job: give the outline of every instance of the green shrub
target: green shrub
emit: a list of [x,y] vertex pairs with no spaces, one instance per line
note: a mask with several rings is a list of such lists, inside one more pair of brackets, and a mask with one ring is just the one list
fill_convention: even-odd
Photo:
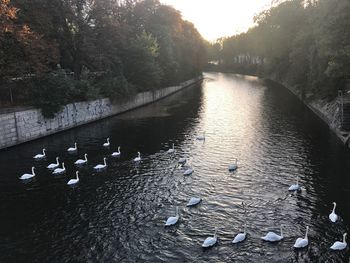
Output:
[[70,98],[74,93],[74,81],[66,74],[64,70],[57,70],[41,78],[36,80],[33,86],[31,104],[41,109],[42,113],[45,118],[53,118],[57,112],[59,112],[62,108],[62,106],[70,102]]
[[120,75],[120,76],[113,77],[109,77],[98,82],[95,87],[100,91],[100,93],[103,97],[107,97],[111,99],[111,100],[115,102],[124,100],[131,97],[131,96],[135,95],[136,91],[135,87],[132,84],[128,83],[128,82],[124,76]]

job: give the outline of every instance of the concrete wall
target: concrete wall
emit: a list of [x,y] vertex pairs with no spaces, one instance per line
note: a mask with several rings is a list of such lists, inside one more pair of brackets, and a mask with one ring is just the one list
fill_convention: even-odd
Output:
[[79,102],[66,105],[53,119],[45,119],[39,109],[33,109],[4,114],[0,114],[0,149],[18,144],[52,134],[57,132],[75,127],[110,116],[118,114],[153,102],[194,84],[202,79],[202,76],[182,83],[178,86],[173,86],[158,90],[139,93],[134,97],[129,100],[122,103],[112,104],[109,99],[102,99],[86,102]]

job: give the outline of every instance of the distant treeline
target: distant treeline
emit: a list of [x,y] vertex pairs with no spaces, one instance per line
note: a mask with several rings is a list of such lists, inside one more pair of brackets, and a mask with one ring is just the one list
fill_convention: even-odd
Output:
[[31,90],[23,89],[23,93],[28,101],[44,109],[47,116],[51,116],[59,110],[60,106],[68,102],[106,96],[116,99],[122,98],[138,91],[149,90],[176,84],[198,75],[207,61],[206,57],[207,45],[192,23],[183,20],[180,13],[172,7],[162,4],[156,0],[0,0],[0,82],[26,81],[25,86],[31,85]]
[[311,0],[307,1],[297,0],[283,1],[256,16],[255,21],[256,25],[244,33],[227,38],[220,39],[210,48],[210,60],[219,60],[219,69],[244,74],[253,74],[274,79],[294,87],[307,99],[320,98],[331,99],[336,96],[337,90],[345,88],[350,79],[350,0]]

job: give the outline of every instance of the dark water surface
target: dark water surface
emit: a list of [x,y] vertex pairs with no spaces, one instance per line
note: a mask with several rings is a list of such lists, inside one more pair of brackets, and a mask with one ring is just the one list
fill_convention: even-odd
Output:
[[[348,262],[348,251],[332,252],[329,248],[350,227],[350,155],[323,122],[316,117],[286,90],[265,86],[258,78],[225,74],[207,73],[203,85],[190,88],[149,106],[124,114],[0,152],[0,262]],[[74,190],[65,184],[75,173],[74,161],[82,157],[87,152],[90,162],[80,170],[80,183]],[[67,174],[56,178],[45,168],[57,155],[66,163]],[[247,203],[247,241],[235,245],[230,242],[242,227],[245,217],[240,205],[243,200]],[[271,230],[278,232],[283,223],[285,239],[278,244],[266,244],[259,238]],[[297,237],[304,236],[306,225],[310,226],[309,248],[295,252],[292,247]],[[200,246],[206,237],[212,234],[218,226],[218,245],[204,251]],[[188,157],[188,164],[194,168],[194,173],[186,178],[176,162],[179,157]],[[24,185],[17,177],[29,171],[33,164],[36,168],[36,181]],[[164,228],[166,217],[174,215],[177,204],[180,211],[180,222],[174,227]],[[292,195],[287,190],[298,174],[305,190]],[[338,203],[337,212],[342,218],[333,225],[328,218],[334,200]],[[191,196],[201,196],[204,201],[198,206],[190,209],[185,206]],[[227,166],[234,158],[238,158],[240,169],[234,173],[228,173]],[[104,172],[95,172],[92,167],[101,162],[106,155],[108,167]],[[40,152],[45,146],[48,156],[45,161],[34,161],[32,156]],[[77,154],[67,154],[66,149],[73,145],[77,140],[79,149]],[[109,156],[120,144],[122,153],[120,159]],[[137,150],[141,152],[142,162],[136,165],[131,161],[137,154]],[[101,146],[107,136],[111,138],[111,147],[107,150]],[[172,156],[165,152],[175,142],[176,153]],[[206,131],[206,142],[197,141],[196,136]]]

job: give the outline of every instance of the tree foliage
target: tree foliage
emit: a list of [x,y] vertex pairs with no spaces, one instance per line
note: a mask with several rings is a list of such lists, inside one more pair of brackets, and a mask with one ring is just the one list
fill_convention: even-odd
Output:
[[[0,0],[6,9],[1,8],[6,15],[1,14],[0,51],[1,55],[6,53],[5,57],[1,56],[0,61],[1,77],[15,77],[27,74],[44,75],[57,69],[57,64],[67,72],[73,72],[74,79],[90,85],[77,85],[88,89],[95,88],[90,94],[117,96],[138,91],[150,90],[169,85],[173,85],[198,75],[201,71],[206,62],[206,48],[207,44],[192,24],[183,20],[179,12],[172,7],[162,4],[157,0],[129,0],[125,1],[111,0],[10,0]],[[108,89],[105,85],[112,85]],[[131,92],[124,91],[131,88]]]
[[218,56],[224,69],[246,74],[255,74],[293,85],[306,98],[320,97],[331,99],[337,94],[337,90],[345,88],[346,81],[350,80],[350,30],[350,2],[346,0],[320,0],[316,1],[294,0],[288,0],[280,3],[262,12],[255,17],[255,26],[244,33],[227,38],[223,40],[222,49]]

